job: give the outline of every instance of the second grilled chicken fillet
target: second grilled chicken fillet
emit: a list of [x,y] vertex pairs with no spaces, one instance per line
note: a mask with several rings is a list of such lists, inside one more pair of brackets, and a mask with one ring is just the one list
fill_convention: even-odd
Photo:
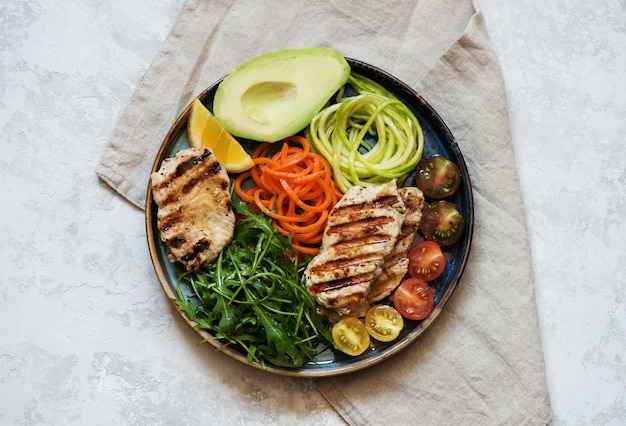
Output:
[[319,254],[312,259],[305,272],[307,288],[323,308],[333,310],[340,309],[345,314],[350,313],[351,308],[361,307],[367,300],[372,281],[378,272],[386,256],[394,247],[399,235],[405,212],[405,206],[398,192],[395,179],[387,184],[369,187],[354,187],[347,191],[329,214]]
[[398,190],[406,208],[406,212],[399,236],[395,245],[389,254],[385,259],[381,269],[381,274],[373,281],[368,298],[369,304],[381,300],[391,294],[401,282],[408,270],[408,262],[407,253],[413,242],[420,225],[424,203],[424,197],[422,192],[416,187],[405,187]]
[[222,249],[231,241],[234,233],[235,220],[230,193],[230,181],[227,173],[209,148],[190,148],[178,152],[175,157],[163,160],[159,170],[151,175],[151,187],[154,200],[158,208],[157,215],[157,223],[161,239],[171,252],[170,261],[178,260],[189,270],[196,270],[214,260]]

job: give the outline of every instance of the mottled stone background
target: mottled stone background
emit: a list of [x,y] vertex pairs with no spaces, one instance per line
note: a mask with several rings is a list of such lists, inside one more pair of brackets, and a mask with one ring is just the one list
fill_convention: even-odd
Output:
[[[94,171],[109,137],[144,73],[176,18],[182,0],[86,1],[55,0],[0,0],[0,236],[0,424],[144,424],[215,423],[224,418],[236,424],[342,424],[319,395],[293,380],[271,381],[272,386],[258,387],[264,374],[241,366],[206,346],[197,346],[198,336],[178,318],[158,285],[148,256],[142,214],[99,182]],[[626,1],[532,0],[521,2],[482,0],[481,5],[502,66],[509,96],[513,138],[530,233],[541,327],[554,424],[626,424],[626,138]]]

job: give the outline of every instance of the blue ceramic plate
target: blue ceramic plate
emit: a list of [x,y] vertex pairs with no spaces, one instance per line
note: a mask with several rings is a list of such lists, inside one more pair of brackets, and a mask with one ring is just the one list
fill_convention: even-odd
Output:
[[[379,68],[348,58],[352,71],[373,80],[383,86],[403,102],[414,112],[422,127],[424,135],[424,156],[441,155],[453,160],[461,170],[462,180],[459,190],[447,200],[456,205],[465,220],[466,228],[460,241],[444,250],[448,263],[443,275],[431,283],[435,299],[435,308],[431,315],[423,321],[406,321],[404,329],[394,342],[383,343],[373,340],[370,349],[358,357],[351,357],[339,352],[328,350],[318,355],[314,363],[309,363],[299,368],[285,368],[268,365],[264,368],[258,364],[248,362],[245,353],[214,339],[205,330],[195,330],[204,338],[223,353],[249,366],[280,375],[304,377],[317,377],[332,376],[361,370],[388,359],[401,350],[410,349],[410,344],[419,344],[418,337],[436,320],[458,284],[461,277],[469,254],[473,230],[473,200],[469,174],[461,152],[452,134],[441,118],[423,98],[408,86]],[[148,189],[146,203],[146,229],[150,254],[155,271],[163,289],[169,298],[177,298],[177,275],[182,269],[180,265],[167,261],[167,248],[161,243],[156,225],[156,206],[153,201],[151,191]],[[163,159],[173,156],[180,150],[189,147],[186,129],[190,107],[187,107],[173,125],[163,142],[155,159],[152,171],[158,170]],[[220,82],[218,81],[197,96],[210,110],[215,92]],[[406,180],[405,185],[414,185],[414,174]],[[179,310],[180,315],[193,327],[193,323]]]

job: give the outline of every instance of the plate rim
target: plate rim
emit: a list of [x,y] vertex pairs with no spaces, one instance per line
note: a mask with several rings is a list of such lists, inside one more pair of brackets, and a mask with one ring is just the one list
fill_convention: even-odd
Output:
[[[284,376],[313,378],[336,376],[360,371],[389,359],[415,342],[422,333],[426,331],[441,313],[460,282],[464,272],[472,245],[474,222],[474,209],[473,188],[465,160],[453,134],[439,114],[418,92],[396,77],[380,68],[350,57],[345,57],[352,70],[358,74],[365,70],[383,77],[387,81],[392,83],[406,95],[412,98],[433,117],[437,120],[437,124],[450,136],[451,147],[456,151],[461,161],[460,168],[467,182],[467,197],[469,201],[468,218],[470,222],[466,224],[467,240],[467,248],[459,259],[460,267],[457,275],[442,295],[439,302],[429,317],[419,323],[401,339],[395,341],[378,355],[355,361],[354,363],[328,367],[290,368],[275,366],[268,363],[264,366],[248,360],[245,354],[214,338],[208,331],[197,328],[196,323],[188,318],[173,302],[178,296],[159,257],[157,243],[160,238],[153,228],[157,213],[155,208],[149,178],[146,192],[145,211],[145,225],[150,259],[161,287],[176,311],[191,328],[217,351],[222,352],[231,358],[255,369]],[[150,173],[156,171],[175,141],[175,136],[180,134],[186,126],[191,106],[191,101],[178,116],[161,142],[152,165]],[[203,103],[213,94],[224,77],[222,77],[207,87],[197,96]]]

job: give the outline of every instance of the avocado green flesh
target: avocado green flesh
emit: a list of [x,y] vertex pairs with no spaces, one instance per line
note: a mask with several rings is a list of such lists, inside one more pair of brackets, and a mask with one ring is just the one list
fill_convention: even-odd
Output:
[[274,142],[297,133],[309,124],[311,120],[326,104],[332,95],[345,84],[350,74],[349,64],[339,52],[326,48],[305,48],[284,50],[264,54],[242,64],[232,72],[220,83],[214,98],[214,114],[221,124],[233,135],[259,141]]
[[257,122],[261,125],[270,126],[281,119],[285,114],[289,114],[296,102],[298,92],[296,84],[288,82],[264,82],[253,85],[242,95],[241,104],[245,114],[251,119]]

